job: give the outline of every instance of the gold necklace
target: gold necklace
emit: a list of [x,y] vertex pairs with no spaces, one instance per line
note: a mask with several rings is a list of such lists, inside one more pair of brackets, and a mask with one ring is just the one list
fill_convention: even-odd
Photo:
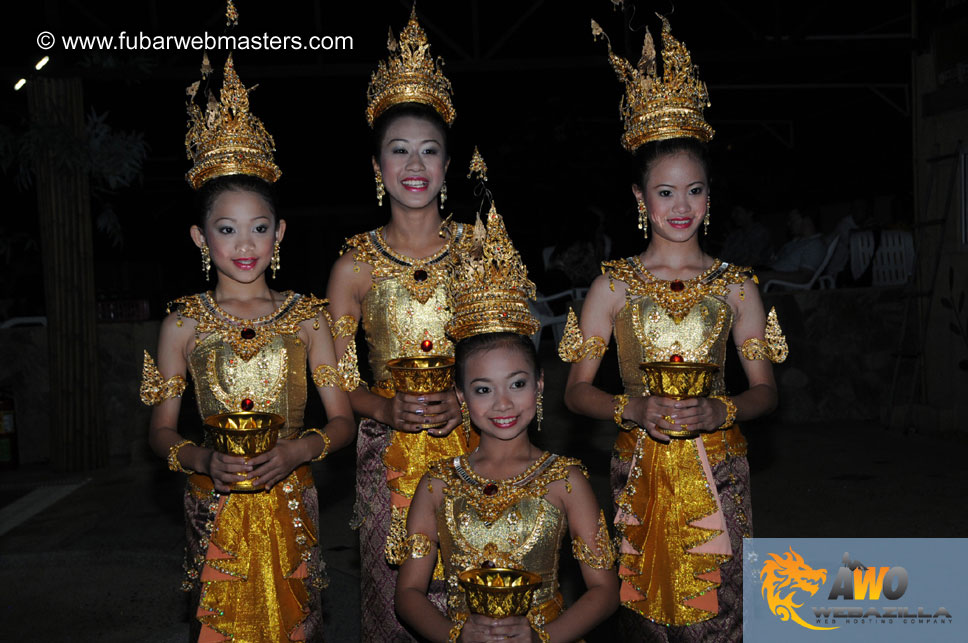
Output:
[[197,320],[195,331],[196,339],[204,334],[214,333],[230,345],[238,356],[246,362],[271,342],[274,337],[282,335],[299,335],[299,322],[323,315],[329,316],[325,310],[326,301],[288,291],[285,301],[273,313],[254,319],[245,319],[234,316],[221,309],[210,292],[181,298],[169,304],[169,310],[175,306],[180,321],[182,316]]
[[[553,480],[543,480],[542,475],[553,469],[553,465],[559,460],[559,456],[545,451],[541,456],[522,473],[503,480],[493,480],[480,476],[471,468],[468,456],[458,456],[452,462],[457,477],[463,484],[463,493],[459,493],[477,512],[483,522],[489,525],[499,518],[507,508],[516,503],[523,497],[536,495],[542,496],[547,492],[546,485]],[[539,480],[537,490],[530,489],[531,483]]]
[[450,251],[454,244],[463,234],[463,224],[446,222],[442,225],[440,234],[447,239],[443,247],[431,256],[419,259],[406,256],[395,251],[388,245],[383,236],[383,227],[354,236],[346,242],[344,250],[348,248],[356,248],[355,261],[361,261],[372,266],[372,277],[375,288],[377,280],[395,278],[422,304],[426,303],[436,290],[439,285],[446,282],[447,276],[446,271],[450,263]]
[[214,295],[214,291],[208,291],[204,294],[210,307],[218,316],[231,323],[237,326],[247,326],[264,325],[274,320],[280,315],[282,310],[286,308],[296,296],[295,292],[289,291],[285,292],[286,297],[282,304],[266,315],[252,319],[246,319],[234,316],[223,309],[217,302]]
[[627,260],[630,269],[625,273],[633,278],[633,282],[628,284],[627,295],[648,296],[667,312],[677,324],[682,321],[691,309],[708,294],[725,295],[728,291],[719,278],[730,266],[717,259],[710,268],[692,278],[685,280],[663,280],[658,278],[645,268],[639,257],[635,256]]

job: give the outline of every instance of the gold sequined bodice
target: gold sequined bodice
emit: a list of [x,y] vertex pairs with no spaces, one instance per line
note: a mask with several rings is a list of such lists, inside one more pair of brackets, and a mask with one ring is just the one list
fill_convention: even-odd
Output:
[[386,382],[391,378],[385,364],[393,358],[424,355],[428,353],[439,355],[453,355],[454,346],[446,337],[444,327],[451,315],[447,300],[447,283],[452,247],[463,235],[463,224],[447,223],[441,228],[441,236],[449,241],[431,257],[416,259],[401,255],[392,250],[383,239],[382,228],[354,236],[346,241],[344,251],[353,249],[355,261],[371,265],[372,286],[361,301],[361,320],[369,350],[369,361],[375,382]]
[[558,566],[560,547],[568,525],[561,511],[544,497],[551,482],[567,479],[569,465],[582,466],[578,460],[545,453],[527,472],[510,481],[490,481],[477,475],[470,467],[466,455],[435,463],[430,470],[430,475],[445,481],[444,497],[437,514],[439,546],[448,588],[448,607],[451,613],[467,612],[466,602],[457,580],[458,573],[468,569],[486,566],[506,567],[525,570],[542,575],[543,583],[533,597],[533,605],[539,605],[551,600],[558,594]]
[[445,336],[444,327],[451,315],[447,302],[446,287],[443,281],[437,285],[424,303],[416,299],[399,278],[391,277],[374,283],[362,301],[362,323],[369,351],[369,363],[375,382],[391,379],[386,364],[390,359],[428,354],[421,349],[421,343],[428,339],[432,344],[431,354],[453,356],[454,350],[452,342]]
[[279,437],[293,437],[302,427],[307,395],[306,346],[298,336],[299,322],[316,317],[326,317],[323,300],[287,292],[286,301],[273,313],[258,320],[243,320],[226,315],[207,293],[179,299],[175,302],[179,315],[197,320],[195,346],[189,355],[189,368],[194,384],[199,411],[202,418],[229,411],[245,410],[264,411],[278,414],[286,418],[286,423]]
[[733,312],[726,299],[729,284],[743,284],[751,275],[749,269],[733,266],[717,260],[712,267],[697,277],[684,281],[668,281],[657,279],[642,267],[637,257],[602,264],[603,269],[610,279],[627,283],[626,303],[614,320],[614,327],[620,370],[626,393],[637,396],[644,393],[643,373],[639,366],[643,362],[669,360],[673,354],[679,354],[685,361],[712,363],[721,367],[713,381],[713,394],[721,394],[723,390],[723,370],[727,341],[733,322]]

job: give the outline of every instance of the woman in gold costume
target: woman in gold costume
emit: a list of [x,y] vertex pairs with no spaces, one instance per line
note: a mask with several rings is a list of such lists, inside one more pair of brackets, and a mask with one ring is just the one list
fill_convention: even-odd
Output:
[[[446,196],[445,175],[448,166],[447,129],[454,119],[450,83],[430,54],[427,39],[414,10],[398,41],[390,35],[390,59],[380,63],[369,84],[367,116],[374,133],[373,167],[379,204],[389,200],[390,221],[383,227],[351,237],[331,272],[327,293],[334,318],[337,351],[354,344],[357,329],[361,324],[367,342],[373,386],[362,385],[349,395],[355,412],[362,416],[357,445],[357,499],[352,526],[360,528],[361,570],[361,636],[363,641],[409,641],[413,639],[394,617],[393,597],[396,575],[394,552],[405,535],[406,513],[417,484],[432,460],[467,452],[472,436],[463,430],[453,431],[461,423],[458,403],[453,391],[417,396],[395,391],[386,363],[392,359],[425,355],[452,356],[454,347],[443,332],[450,315],[446,299],[447,271],[454,243],[462,237],[463,226],[442,221],[440,212]],[[443,610],[443,587],[433,593]]]
[[[157,366],[146,351],[141,399],[154,407],[149,430],[149,444],[157,454],[168,459],[169,468],[189,475],[184,496],[187,540],[184,589],[193,593],[192,641],[316,641],[322,638],[320,591],[327,581],[317,542],[318,524],[317,494],[309,464],[352,442],[355,429],[346,392],[356,370],[352,354],[337,363],[324,300],[268,288],[265,270],[278,271],[285,222],[276,216],[270,186],[281,174],[272,157],[274,143],[258,119],[248,111],[248,93],[237,76],[229,56],[219,103],[211,100],[205,114],[190,102],[191,127],[186,144],[196,163],[187,178],[197,193],[203,218],[190,232],[200,250],[206,278],[213,268],[218,278],[214,290],[177,299],[161,326]],[[275,448],[249,459],[224,454],[182,438],[177,427],[186,371],[191,373],[201,418],[232,411],[261,411],[285,417]],[[321,430],[302,426],[307,393],[306,361],[314,371],[329,423]],[[231,492],[232,484],[248,480],[258,487],[251,493]]]
[[[558,353],[572,364],[565,397],[569,409],[590,417],[614,420],[621,429],[613,451],[612,478],[617,530],[622,539],[619,560],[624,640],[731,641],[742,637],[742,538],[752,534],[746,443],[735,421],[755,418],[771,411],[778,401],[770,360],[780,361],[787,353],[772,311],[770,328],[751,270],[720,261],[702,252],[698,239],[710,216],[708,163],[705,145],[714,133],[701,114],[709,99],[684,46],[672,37],[669,23],[663,18],[662,76],[657,74],[655,49],[649,34],[637,67],[609,51],[610,63],[626,86],[624,147],[636,155],[636,172],[632,190],[649,246],[639,255],[603,264],[603,275],[594,282],[583,307],[580,325],[572,313]],[[672,361],[716,364],[711,396],[679,400],[649,393],[639,364]],[[624,393],[612,396],[592,383],[612,334],[616,341]],[[750,387],[739,395],[726,396],[722,375],[727,339],[731,330]],[[593,35],[605,35],[594,22]]]
[[[472,453],[435,462],[420,483],[409,515],[405,557],[397,583],[396,604],[399,614],[428,640],[473,642],[494,641],[575,641],[618,608],[618,580],[613,569],[615,558],[604,518],[580,460],[543,452],[529,441],[528,426],[536,418],[541,429],[543,377],[531,336],[539,325],[529,312],[525,297],[534,297],[534,289],[492,203],[485,232],[480,224],[456,259],[452,289],[455,314],[446,331],[456,342],[455,377],[466,423],[480,431],[480,446]],[[471,613],[457,577],[466,570],[497,567],[524,570],[541,576],[527,615],[496,618]],[[565,611],[557,579],[560,546],[567,531],[588,590]],[[427,589],[439,557],[448,589],[448,618],[440,614],[428,600]]]

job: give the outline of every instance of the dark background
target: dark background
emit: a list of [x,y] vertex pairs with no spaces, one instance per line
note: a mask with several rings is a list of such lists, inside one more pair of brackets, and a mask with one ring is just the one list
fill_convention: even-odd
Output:
[[[757,209],[783,242],[782,213],[792,207],[818,208],[833,202],[887,197],[890,219],[905,224],[912,220],[911,54],[923,45],[940,16],[942,3],[876,2],[639,2],[634,9],[614,10],[611,2],[445,2],[422,0],[417,13],[453,85],[457,119],[452,130],[448,209],[460,220],[472,220],[475,205],[465,173],[472,146],[478,144],[490,168],[491,187],[513,237],[541,286],[539,249],[586,222],[584,207],[593,204],[605,210],[615,257],[640,250],[629,188],[629,156],[620,146],[619,100],[623,92],[606,60],[604,43],[591,40],[589,22],[593,17],[606,29],[617,52],[637,61],[646,24],[658,35],[657,10],[669,16],[675,36],[686,44],[709,87],[712,105],[706,115],[717,132],[714,142],[712,241],[727,232],[729,205],[739,202]],[[103,115],[116,131],[141,132],[148,147],[140,182],[107,198],[116,216],[114,231],[95,236],[97,293],[100,299],[150,298],[152,318],[160,316],[165,300],[203,288],[198,255],[186,232],[194,217],[191,193],[183,177],[190,164],[184,152],[186,86],[198,79],[202,51],[65,51],[59,44],[48,52],[52,61],[39,73],[32,66],[43,55],[34,39],[44,29],[60,35],[197,35],[225,33],[224,3],[183,1],[119,3],[49,0],[20,4],[18,22],[7,22],[0,68],[0,125],[14,132],[27,125],[26,91],[11,91],[17,78],[38,75],[83,77],[86,109]],[[281,212],[289,224],[278,287],[323,294],[328,270],[346,236],[384,223],[389,210],[376,208],[370,164],[371,138],[364,116],[366,85],[378,59],[386,58],[386,27],[398,34],[409,16],[409,2],[321,3],[237,1],[241,20],[233,35],[348,35],[354,40],[350,51],[236,51],[236,68],[246,86],[258,84],[250,105],[276,139]],[[34,190],[17,186],[17,154],[5,154],[2,234],[15,241],[2,259],[4,316],[44,314]],[[218,74],[228,51],[209,53]]]

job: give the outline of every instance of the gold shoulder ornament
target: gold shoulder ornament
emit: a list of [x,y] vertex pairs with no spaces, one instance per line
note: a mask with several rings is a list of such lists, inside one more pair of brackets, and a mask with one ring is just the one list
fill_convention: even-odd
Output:
[[602,337],[594,336],[585,339],[580,329],[577,316],[570,307],[563,336],[558,348],[559,357],[565,362],[573,363],[588,359],[601,359],[607,350],[607,343]]
[[358,361],[355,341],[350,341],[343,355],[339,360],[336,367],[326,364],[322,364],[316,367],[313,372],[313,381],[319,387],[336,387],[345,392],[351,391],[366,383],[360,377],[358,369]]
[[749,360],[768,360],[774,363],[782,363],[787,359],[789,352],[786,339],[779,324],[774,306],[768,314],[765,330],[765,341],[758,338],[750,338],[743,342],[741,349],[742,355]]
[[599,511],[598,528],[594,539],[595,547],[600,552],[596,555],[580,536],[576,536],[572,542],[572,551],[575,558],[582,563],[595,569],[609,569],[614,566],[616,559],[614,547],[609,535],[603,511]]
[[146,405],[151,406],[157,405],[169,399],[182,396],[186,387],[186,380],[182,375],[177,375],[165,380],[147,350],[144,350],[143,372],[140,390],[141,401]]

